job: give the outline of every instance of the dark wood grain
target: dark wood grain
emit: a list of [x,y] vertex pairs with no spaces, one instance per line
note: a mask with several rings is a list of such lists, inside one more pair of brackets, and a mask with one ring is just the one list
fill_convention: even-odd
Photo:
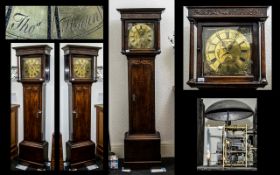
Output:
[[24,112],[24,140],[31,141],[39,142],[42,141],[42,135],[43,137],[42,128],[42,84],[34,84],[24,83],[23,86],[24,104],[23,102]]
[[74,84],[72,85],[73,97],[73,112],[72,110],[73,116],[73,141],[76,142],[88,140],[92,139],[91,138],[90,134],[91,132],[90,127],[91,129],[91,84]]
[[197,120],[197,166],[201,166],[203,165],[204,149],[204,126],[205,118],[204,120],[205,107],[202,99],[200,98],[198,98],[197,101],[197,115],[198,113]]
[[154,72],[154,59],[141,59],[137,58],[130,58],[128,61],[129,83],[129,92],[130,90],[129,97],[129,133],[133,134],[146,133],[155,133],[155,109],[154,105],[155,101],[154,87],[155,89]]

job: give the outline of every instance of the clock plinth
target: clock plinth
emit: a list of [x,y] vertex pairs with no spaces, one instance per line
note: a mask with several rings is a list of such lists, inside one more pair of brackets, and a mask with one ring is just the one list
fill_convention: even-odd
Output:
[[91,91],[92,83],[97,81],[97,58],[100,47],[83,46],[73,45],[67,45],[61,49],[65,50],[64,51],[65,61],[65,81],[68,83],[69,93],[69,141],[66,142],[66,161],[70,163],[70,168],[81,168],[95,163],[95,143],[91,139]]
[[154,167],[159,166],[161,165],[161,161],[160,144],[161,140],[159,131],[153,134],[130,134],[127,132],[125,133],[125,137],[124,144],[125,142],[124,156],[125,154],[124,162],[124,166],[129,168],[138,169]]
[[47,45],[30,46],[14,47],[16,51],[16,55],[18,58],[19,69],[18,76],[18,81],[22,83],[23,89],[23,107],[24,129],[24,140],[20,142],[19,147],[19,161],[23,164],[29,165],[30,167],[39,168],[44,168],[48,159],[48,143],[45,139],[45,121],[47,117],[45,113],[46,109],[45,102],[45,90],[46,82],[48,82],[50,77],[50,51],[52,48]]
[[40,142],[28,141],[26,141],[25,140],[20,143],[19,144],[19,160],[21,163],[29,165],[33,167],[44,168],[45,166],[45,164],[48,160],[48,142],[44,141]]
[[155,56],[160,53],[160,24],[161,14],[164,9],[117,9],[121,13],[122,27],[122,54],[127,55],[128,64],[129,114],[129,131],[125,133],[124,146],[124,166],[132,169],[145,168],[150,168],[156,166],[160,166],[161,162],[161,155],[160,142],[161,144],[160,133],[155,128]]
[[78,168],[87,165],[96,163],[95,162],[95,143],[90,140],[86,140],[88,141],[74,142],[70,141],[66,142],[66,152],[67,158],[66,156],[66,161],[71,162],[71,167],[74,168]]

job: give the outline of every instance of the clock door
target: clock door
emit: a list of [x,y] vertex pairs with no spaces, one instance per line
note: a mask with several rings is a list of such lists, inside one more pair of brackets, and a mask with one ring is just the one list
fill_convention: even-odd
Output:
[[152,23],[129,23],[128,26],[128,49],[154,49],[155,45],[155,39],[154,28],[154,24]]
[[154,109],[154,59],[129,59],[128,61],[130,76],[129,74],[130,88],[130,98],[129,96],[130,104],[130,133],[151,133],[155,132]]
[[40,84],[23,84],[24,98],[24,124],[29,126],[24,126],[24,139],[29,141],[33,141],[40,142],[42,141],[43,132],[42,134],[42,95],[41,97],[42,91],[42,85]]
[[91,131],[90,132],[91,120],[91,85],[85,84],[73,84],[73,109],[72,113],[73,119],[73,141],[77,142],[78,141],[82,141],[89,140]]

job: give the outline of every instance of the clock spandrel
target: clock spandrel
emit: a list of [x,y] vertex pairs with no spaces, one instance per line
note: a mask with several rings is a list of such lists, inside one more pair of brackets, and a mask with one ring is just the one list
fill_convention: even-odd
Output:
[[[48,6],[14,6],[11,8],[11,12],[9,15],[9,20],[6,29],[6,39],[47,39],[48,35]],[[6,7],[7,11],[8,11],[8,7]]]

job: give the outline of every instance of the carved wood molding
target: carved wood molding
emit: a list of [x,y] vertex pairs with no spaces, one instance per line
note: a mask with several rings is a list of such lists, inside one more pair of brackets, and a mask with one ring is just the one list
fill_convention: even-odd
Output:
[[255,17],[253,18],[260,17],[267,17],[267,8],[266,6],[260,7],[246,7],[242,6],[238,7],[233,7],[227,6],[229,7],[188,7],[188,16],[191,17],[209,17],[207,18],[214,17]]
[[148,64],[152,65],[153,64],[153,60],[148,60],[144,59],[146,60],[140,59],[136,59],[138,60],[132,60],[130,61],[132,65],[133,64]]

